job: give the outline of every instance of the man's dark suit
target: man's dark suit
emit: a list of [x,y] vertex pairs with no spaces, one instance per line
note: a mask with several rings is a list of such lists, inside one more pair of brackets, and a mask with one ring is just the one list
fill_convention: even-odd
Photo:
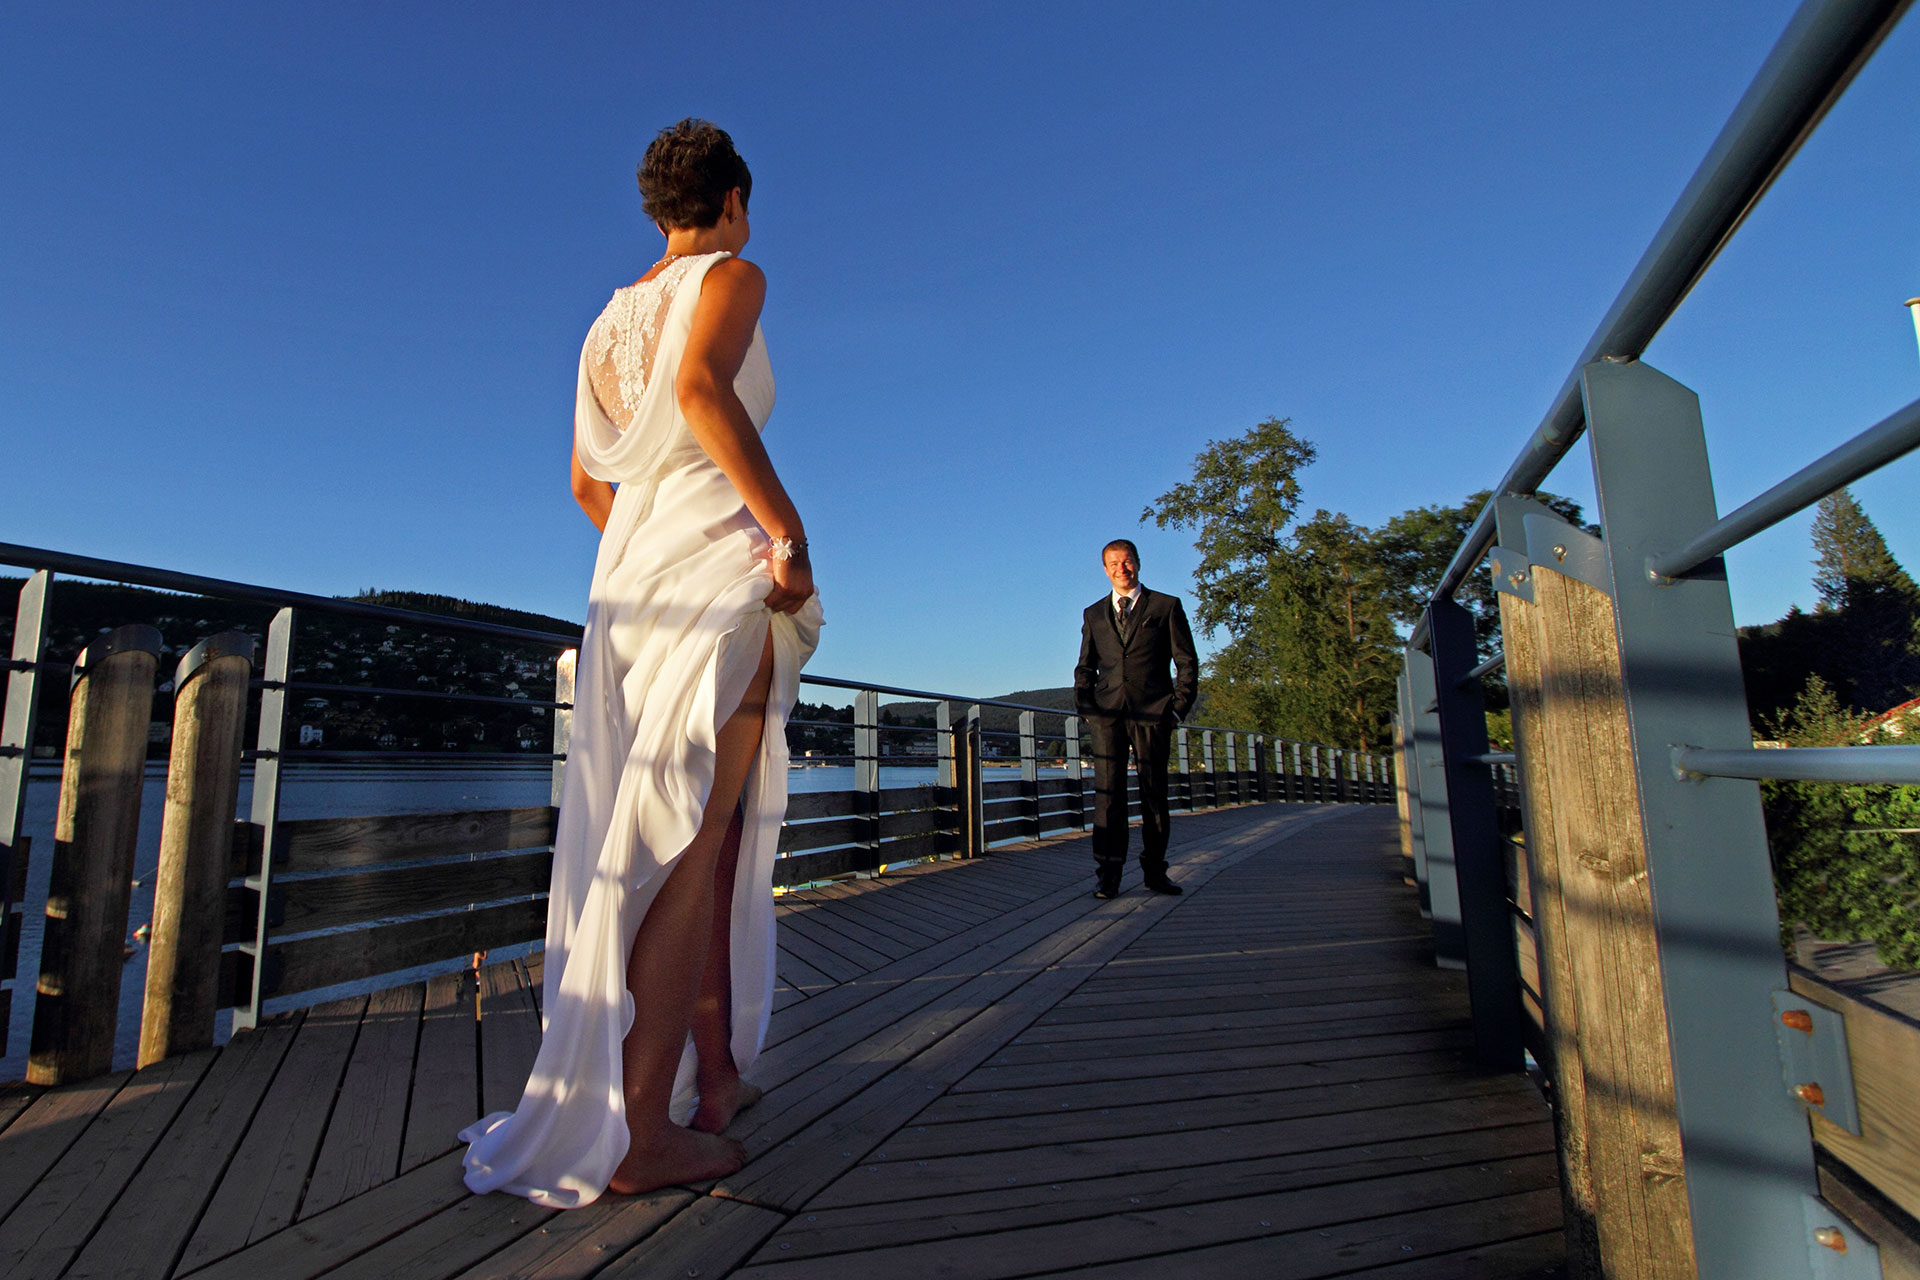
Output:
[[1127,757],[1131,748],[1139,784],[1143,830],[1142,869],[1149,884],[1164,883],[1170,822],[1167,767],[1175,725],[1190,709],[1198,690],[1198,663],[1192,634],[1180,599],[1142,587],[1123,636],[1111,593],[1088,607],[1084,613],[1081,652],[1075,671],[1076,704],[1090,726],[1095,768],[1095,806],[1093,848],[1101,884],[1108,889],[1118,885],[1128,846]]

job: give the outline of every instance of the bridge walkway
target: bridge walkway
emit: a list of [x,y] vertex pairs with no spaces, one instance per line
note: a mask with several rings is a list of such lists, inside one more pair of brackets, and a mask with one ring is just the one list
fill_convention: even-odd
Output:
[[1563,1247],[1552,1126],[1531,1082],[1474,1068],[1463,975],[1433,967],[1430,932],[1404,882],[1391,809],[1267,804],[1175,817],[1174,863],[1185,897],[1146,894],[1132,871],[1118,900],[1093,899],[1086,836],[1061,838],[788,895],[781,906],[780,1003],[756,1078],[768,1096],[734,1126],[753,1158],[732,1178],[557,1214],[509,1197],[467,1195],[452,1134],[477,1111],[511,1105],[537,1044],[537,965],[495,964],[464,984],[454,976],[292,1014],[217,1050],[46,1092],[16,1086],[0,1095],[0,1273],[15,1277],[698,1277],[1034,1276],[1090,1268],[1101,1276],[1555,1276]]

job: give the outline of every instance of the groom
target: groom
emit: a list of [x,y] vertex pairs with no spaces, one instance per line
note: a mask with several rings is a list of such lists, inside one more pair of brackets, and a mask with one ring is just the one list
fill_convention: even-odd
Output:
[[1113,589],[1084,612],[1080,657],[1075,670],[1076,705],[1090,727],[1095,769],[1095,811],[1092,842],[1097,865],[1096,898],[1116,896],[1128,846],[1128,755],[1131,750],[1139,785],[1143,843],[1141,861],[1147,889],[1177,896],[1183,890],[1168,879],[1166,855],[1170,824],[1167,766],[1176,723],[1190,710],[1198,690],[1198,663],[1191,631],[1180,600],[1140,586],[1138,550],[1130,540],[1116,539],[1104,547],[1101,561]]

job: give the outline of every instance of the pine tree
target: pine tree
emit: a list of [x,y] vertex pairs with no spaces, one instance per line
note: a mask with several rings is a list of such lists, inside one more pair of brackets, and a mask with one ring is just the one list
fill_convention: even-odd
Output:
[[1842,488],[1819,501],[1811,533],[1816,554],[1814,584],[1820,599],[1819,609],[1846,608],[1867,593],[1889,590],[1920,601],[1920,589],[1894,558],[1879,530],[1847,488]]
[[1848,701],[1876,713],[1907,699],[1920,684],[1920,654],[1915,653],[1916,629],[1920,624],[1920,588],[1897,562],[1875,524],[1844,487],[1819,502],[1811,534],[1816,552],[1814,585],[1819,596],[1818,612],[1835,616],[1838,623],[1832,671]]

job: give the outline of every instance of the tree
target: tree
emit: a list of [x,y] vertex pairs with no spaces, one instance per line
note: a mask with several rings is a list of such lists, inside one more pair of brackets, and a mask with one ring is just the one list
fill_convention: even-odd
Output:
[[1143,511],[1140,521],[1195,530],[1194,544],[1202,559],[1195,571],[1196,599],[1195,622],[1207,633],[1223,627],[1236,633],[1248,623],[1267,587],[1274,564],[1286,552],[1286,534],[1298,508],[1300,491],[1297,473],[1316,458],[1315,447],[1290,431],[1290,419],[1268,418],[1237,439],[1211,443],[1195,458],[1193,478],[1162,494]]
[[[1383,591],[1397,623],[1407,631],[1417,624],[1449,564],[1492,493],[1481,489],[1456,506],[1427,506],[1410,509],[1384,523],[1374,535]],[[1458,586],[1454,597],[1474,615],[1477,642],[1483,658],[1491,656],[1496,646],[1499,620],[1496,597],[1486,573],[1475,573]],[[1534,498],[1577,526],[1582,522],[1582,506],[1570,499],[1549,493],[1538,493]]]
[[1840,620],[1833,657],[1838,669],[1832,672],[1841,694],[1854,704],[1879,711],[1906,700],[1920,684],[1920,656],[1915,653],[1916,624],[1920,622],[1920,589],[1894,558],[1880,532],[1848,490],[1843,488],[1820,500],[1811,535],[1816,553],[1814,583],[1819,598],[1818,613],[1837,614]]

